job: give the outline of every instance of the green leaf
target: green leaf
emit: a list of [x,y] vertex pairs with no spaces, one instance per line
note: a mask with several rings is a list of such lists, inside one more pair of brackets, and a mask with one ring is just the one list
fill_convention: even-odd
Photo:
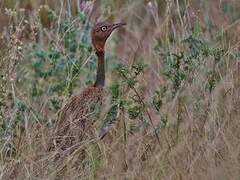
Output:
[[138,81],[132,78],[130,79],[129,80],[128,78],[127,83],[129,87],[134,87],[135,85]]
[[133,106],[128,108],[128,114],[130,119],[136,119],[137,118],[142,114],[143,110],[142,106],[137,105],[133,105]]

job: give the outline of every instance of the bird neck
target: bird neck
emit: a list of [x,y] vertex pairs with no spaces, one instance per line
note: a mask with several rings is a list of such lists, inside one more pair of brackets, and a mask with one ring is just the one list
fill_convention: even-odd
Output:
[[97,51],[96,54],[98,58],[97,59],[97,75],[96,80],[94,85],[95,87],[98,86],[104,86],[105,80],[105,69],[104,65],[105,67],[104,60],[105,62],[104,57],[104,51]]

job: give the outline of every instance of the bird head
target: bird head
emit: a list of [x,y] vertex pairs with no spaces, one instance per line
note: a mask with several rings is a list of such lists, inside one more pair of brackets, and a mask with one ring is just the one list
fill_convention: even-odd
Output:
[[118,23],[100,22],[93,26],[91,34],[92,40],[93,45],[97,53],[98,52],[103,52],[104,50],[105,43],[108,38],[114,30],[127,24],[122,22]]

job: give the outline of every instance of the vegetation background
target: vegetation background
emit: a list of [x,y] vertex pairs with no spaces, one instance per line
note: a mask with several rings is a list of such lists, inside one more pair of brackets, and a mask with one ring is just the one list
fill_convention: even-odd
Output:
[[[82,0],[0,0],[0,150],[0,179],[149,179],[198,179],[235,180],[240,178],[240,17],[240,1],[233,0],[113,0],[86,1]],[[73,94],[79,92],[95,80],[96,58],[91,44],[90,33],[91,25],[98,19],[123,20],[127,22],[127,27],[114,33],[107,42],[106,53],[107,79],[106,88],[111,98],[108,107],[113,106],[114,113],[118,115],[116,120],[108,114],[103,118],[100,117],[98,121],[113,121],[115,127],[104,140],[92,139],[82,143],[78,151],[61,162],[54,162],[52,153],[46,153],[45,149],[58,112],[66,100]],[[84,157],[79,158],[83,149],[86,153]]]

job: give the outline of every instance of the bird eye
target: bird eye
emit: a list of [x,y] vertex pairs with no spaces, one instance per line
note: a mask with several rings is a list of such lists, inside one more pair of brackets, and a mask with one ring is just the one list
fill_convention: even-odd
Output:
[[101,28],[101,29],[103,32],[107,30],[107,28],[108,27],[104,26],[102,27]]

